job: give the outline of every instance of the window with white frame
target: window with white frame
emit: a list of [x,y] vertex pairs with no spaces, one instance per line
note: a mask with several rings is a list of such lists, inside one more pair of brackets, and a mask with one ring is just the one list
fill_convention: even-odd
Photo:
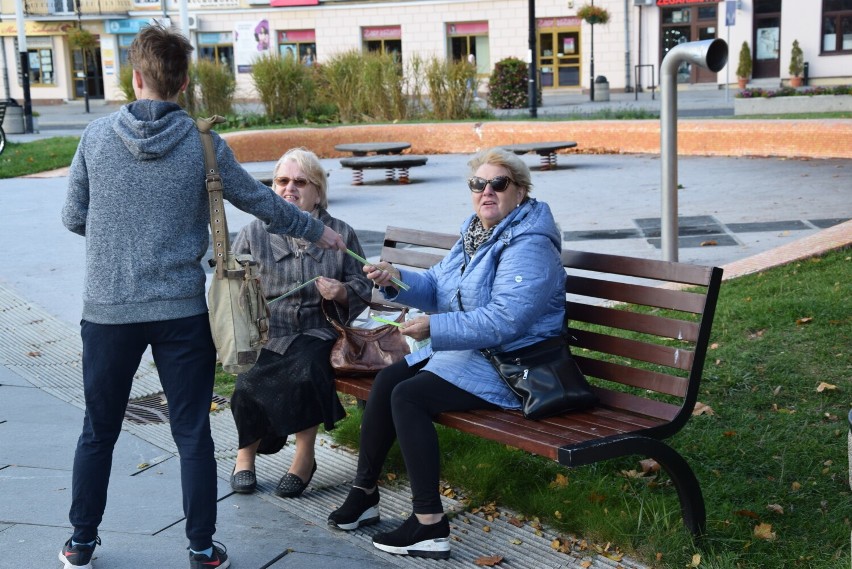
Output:
[[837,53],[847,53],[852,52],[852,0],[823,0],[822,37],[822,53],[826,54]]

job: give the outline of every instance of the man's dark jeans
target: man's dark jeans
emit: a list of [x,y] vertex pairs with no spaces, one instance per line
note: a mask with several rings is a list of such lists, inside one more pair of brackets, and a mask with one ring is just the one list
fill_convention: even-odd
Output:
[[88,543],[96,538],[105,508],[114,446],[120,433],[133,378],[149,344],[168,403],[171,432],[179,452],[186,531],[192,550],[202,550],[210,547],[215,530],[217,498],[217,473],[209,420],[216,356],[207,313],[196,316],[166,321],[113,325],[95,324],[84,320],[81,324],[83,347],[83,374],[86,409],[82,433],[78,442],[73,465],[72,501],[69,519],[74,528],[73,540]]

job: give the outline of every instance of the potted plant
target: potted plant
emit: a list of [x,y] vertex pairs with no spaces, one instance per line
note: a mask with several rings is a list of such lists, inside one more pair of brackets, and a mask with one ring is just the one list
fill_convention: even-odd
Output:
[[738,80],[738,85],[739,89],[745,89],[752,72],[752,57],[748,44],[745,40],[742,44],[739,54],[739,60],[736,72]]
[[790,86],[796,88],[801,86],[803,82],[802,75],[804,71],[804,61],[803,52],[799,45],[798,40],[794,40],[792,45],[791,56],[789,67],[790,79]]
[[586,4],[577,11],[577,17],[592,25],[597,24],[604,24],[608,23],[610,16],[609,12],[604,8],[588,4]]

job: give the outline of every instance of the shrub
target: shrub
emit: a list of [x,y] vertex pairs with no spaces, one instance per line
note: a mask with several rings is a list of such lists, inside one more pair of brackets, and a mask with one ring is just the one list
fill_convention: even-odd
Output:
[[427,62],[425,75],[431,106],[431,117],[438,120],[458,120],[470,116],[474,92],[470,87],[470,82],[476,83],[476,70],[474,66],[464,61],[452,61],[442,60],[434,57]]
[[752,58],[749,46],[747,42],[743,41],[739,54],[739,60],[736,72],[737,77],[744,78],[750,78],[752,71]]
[[131,65],[128,63],[121,66],[118,76],[118,87],[122,94],[125,102],[132,102],[136,100],[135,92],[132,84],[133,76],[133,70]]
[[[205,115],[211,115],[215,114],[224,116],[232,114],[236,82],[231,70],[230,66],[224,65],[216,61],[200,60],[194,65],[195,71],[194,75],[197,80],[200,108],[201,113]],[[195,90],[194,85],[187,97],[191,104],[194,100]],[[190,75],[192,84],[193,73],[191,70]]]
[[792,45],[791,54],[791,60],[789,66],[789,72],[792,77],[800,77],[804,71],[804,63],[803,52],[799,45],[799,41],[794,40]]
[[359,110],[359,101],[362,91],[361,79],[362,55],[354,49],[333,55],[322,67],[323,86],[326,98],[337,107],[339,121],[345,123],[357,122]]
[[496,63],[489,80],[489,89],[488,100],[490,107],[498,109],[505,109],[522,108],[528,106],[528,78],[529,72],[527,64],[519,59],[510,57]]
[[273,53],[260,56],[253,62],[252,73],[252,80],[265,109],[267,118],[272,122],[299,119],[306,115],[316,90],[314,75],[311,68],[300,63],[297,59]]

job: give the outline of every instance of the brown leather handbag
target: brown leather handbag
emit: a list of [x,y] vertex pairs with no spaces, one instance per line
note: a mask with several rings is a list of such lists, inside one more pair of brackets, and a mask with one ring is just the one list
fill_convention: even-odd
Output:
[[[324,301],[322,307],[328,321],[338,331],[339,336],[331,350],[330,361],[332,367],[340,376],[372,376],[391,364],[399,361],[410,352],[407,342],[396,326],[385,324],[376,328],[363,328],[347,326],[331,315]],[[391,312],[401,311],[394,321],[398,323],[404,322],[408,310],[407,306],[401,309],[370,302],[370,311]]]

